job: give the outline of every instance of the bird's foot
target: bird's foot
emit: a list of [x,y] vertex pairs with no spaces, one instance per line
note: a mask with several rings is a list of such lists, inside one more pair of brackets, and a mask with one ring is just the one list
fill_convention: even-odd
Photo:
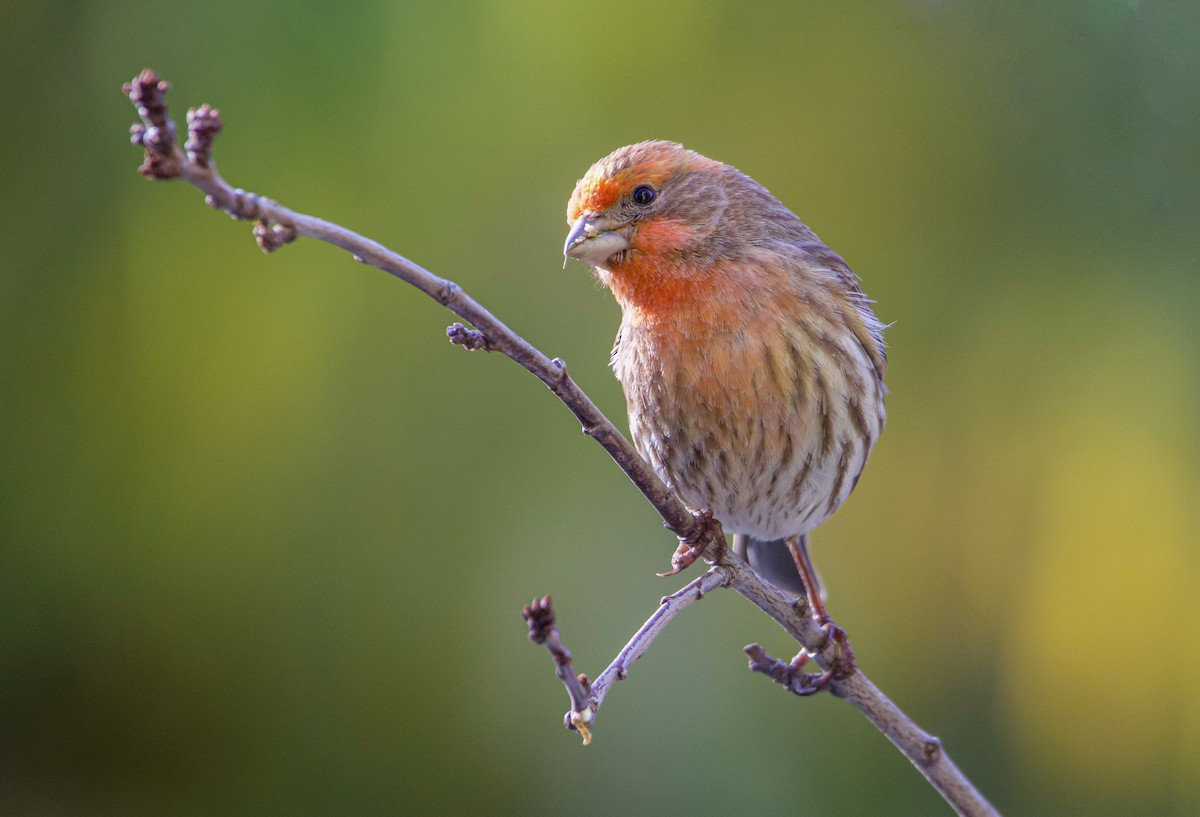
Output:
[[697,524],[690,535],[680,538],[679,544],[671,559],[672,569],[664,573],[658,573],[660,577],[672,576],[686,569],[698,559],[708,554],[707,559],[711,564],[717,564],[725,557],[726,545],[723,530],[719,522],[713,518],[711,509],[701,509],[693,512]]
[[[758,644],[751,644],[744,649],[750,660],[749,667],[752,671],[763,673],[792,693],[801,696],[809,696],[830,689],[834,681],[844,680],[835,662],[829,669],[818,673],[809,673],[804,671],[808,661],[815,657],[818,653],[803,649],[789,662],[773,658]],[[833,637],[836,644],[837,636]]]
[[844,631],[827,618],[822,625],[827,637],[820,650],[832,643],[833,651],[828,668],[819,673],[803,673],[802,669],[810,658],[814,657],[815,653],[803,648],[793,659],[788,666],[788,674],[792,680],[789,686],[796,694],[805,696],[828,690],[833,682],[846,680],[857,672],[855,656]]
[[827,625],[831,628],[830,637],[834,646],[834,654],[829,672],[831,681],[840,681],[848,679],[857,672],[856,658],[845,631],[835,625],[830,621]]

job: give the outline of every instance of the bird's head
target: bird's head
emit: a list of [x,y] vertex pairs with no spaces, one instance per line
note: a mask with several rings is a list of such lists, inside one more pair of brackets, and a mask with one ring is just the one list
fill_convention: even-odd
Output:
[[684,263],[712,243],[728,202],[720,180],[726,166],[669,141],[649,141],[618,149],[594,164],[577,184],[568,204],[567,215],[570,230],[564,249],[565,256],[577,258],[601,270],[601,279],[608,283],[604,274],[616,275],[655,271]]
[[667,141],[648,141],[620,148],[594,164],[576,186],[568,204],[567,217],[570,228],[563,253],[594,266],[598,279],[613,292],[628,317],[653,320],[666,316],[697,317],[700,311],[711,316],[716,305],[733,297],[745,297],[750,285],[772,286],[772,280],[753,274],[765,256],[779,262],[767,265],[782,268],[799,243],[818,241],[811,231],[761,185],[734,168]]

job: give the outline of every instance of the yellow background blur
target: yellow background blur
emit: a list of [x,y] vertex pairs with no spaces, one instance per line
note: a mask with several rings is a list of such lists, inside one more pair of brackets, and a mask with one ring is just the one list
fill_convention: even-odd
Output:
[[814,539],[836,618],[851,634],[863,668],[946,747],[1004,814],[1189,815],[1200,813],[1200,324],[1200,5],[1192,2],[894,2],[834,10],[829,3],[240,2],[2,4],[0,9],[0,735],[0,813],[109,815],[949,813],[918,775],[854,710],[828,696],[801,702],[745,669],[741,645],[758,639],[778,655],[789,647],[774,625],[732,594],[715,594],[680,618],[605,704],[591,748],[560,727],[566,699],[544,651],[528,643],[517,611],[533,594],[553,593],[578,670],[597,673],[677,580],[656,579],[674,545],[649,508],[550,394],[511,362],[450,347],[442,332],[451,317],[422,295],[328,247],[306,242],[264,258],[243,226],[209,211],[191,187],[142,181],[120,84],[148,64],[173,83],[174,114],[208,100],[226,119],[216,156],[228,180],[362,231],[460,284],[547,353],[564,357],[578,380],[623,428],[623,399],[605,364],[618,310],[577,262],[560,271],[566,197],[589,164],[615,147],[646,138],[673,138],[759,178],[853,264],[891,329],[889,426],[854,498]]

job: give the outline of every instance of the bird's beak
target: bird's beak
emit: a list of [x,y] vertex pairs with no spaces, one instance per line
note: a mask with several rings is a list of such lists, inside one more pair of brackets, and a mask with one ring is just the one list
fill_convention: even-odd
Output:
[[564,269],[567,257],[574,257],[593,266],[603,267],[613,255],[629,248],[629,240],[615,229],[617,225],[599,215],[585,214],[575,221],[570,230],[564,246]]

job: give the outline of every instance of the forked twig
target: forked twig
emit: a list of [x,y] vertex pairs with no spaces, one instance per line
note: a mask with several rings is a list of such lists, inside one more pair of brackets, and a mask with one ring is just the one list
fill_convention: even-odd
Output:
[[532,641],[545,645],[555,660],[558,676],[563,683],[571,700],[571,708],[563,718],[567,728],[580,732],[586,746],[591,740],[590,731],[597,711],[612,687],[627,677],[630,668],[648,649],[656,637],[681,611],[713,590],[728,585],[734,567],[723,564],[714,567],[676,592],[660,599],[660,605],[595,681],[590,684],[585,674],[575,675],[571,663],[571,654],[562,643],[549,596],[538,599],[523,609],[523,616],[530,628],[529,636]]

